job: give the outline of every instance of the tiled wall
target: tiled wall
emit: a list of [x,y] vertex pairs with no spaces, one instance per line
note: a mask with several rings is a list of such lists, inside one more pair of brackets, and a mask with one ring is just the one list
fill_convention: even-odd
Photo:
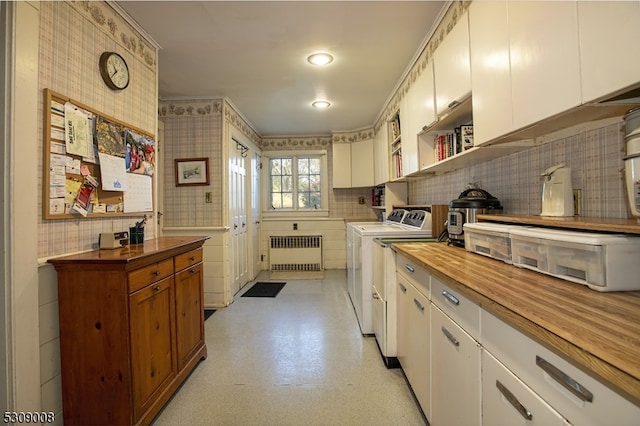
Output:
[[572,188],[582,190],[582,216],[591,217],[627,218],[627,202],[625,193],[623,156],[625,147],[623,121],[605,125],[607,126],[579,132],[527,150],[470,167],[438,176],[409,181],[409,202],[413,204],[448,203],[460,194],[468,183],[475,182],[501,201],[506,214],[540,215],[541,210],[542,179],[540,175],[545,169],[556,164],[564,163],[572,169]]
[[[152,46],[126,24],[105,2],[40,2],[40,20],[39,93],[47,88],[93,108],[108,116],[113,117],[155,135],[157,121],[156,48]],[[38,257],[46,257],[95,248],[99,233],[126,229],[137,218],[42,220],[39,215],[38,232]],[[105,85],[100,76],[97,65],[100,56],[103,51],[116,51],[126,59],[130,70],[131,78],[129,86],[123,92],[114,92]],[[38,207],[41,212],[42,176],[42,138],[39,143],[37,174],[39,183]],[[147,235],[155,234],[154,221],[148,221]],[[42,135],[43,117],[41,112],[38,118],[39,135]],[[42,95],[40,101],[42,111]]]

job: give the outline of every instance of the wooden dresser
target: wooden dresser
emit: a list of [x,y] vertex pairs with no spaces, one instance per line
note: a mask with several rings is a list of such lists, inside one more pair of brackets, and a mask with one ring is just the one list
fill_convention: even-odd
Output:
[[48,260],[57,270],[64,424],[102,425],[149,424],[193,369],[207,354],[204,336],[202,247],[207,237],[164,237],[114,250],[98,250]]

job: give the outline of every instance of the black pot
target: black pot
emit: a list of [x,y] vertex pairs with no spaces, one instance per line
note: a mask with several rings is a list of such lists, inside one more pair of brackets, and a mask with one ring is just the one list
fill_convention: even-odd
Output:
[[486,191],[481,189],[467,189],[460,194],[459,198],[450,202],[449,207],[447,232],[448,232],[450,241],[455,244],[460,246],[464,245],[463,227],[464,223],[475,223],[477,214],[492,214],[501,213],[503,208],[499,200]]

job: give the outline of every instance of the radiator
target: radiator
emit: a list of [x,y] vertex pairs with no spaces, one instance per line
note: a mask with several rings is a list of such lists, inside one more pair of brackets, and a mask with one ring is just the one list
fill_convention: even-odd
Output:
[[307,236],[270,236],[269,255],[270,271],[319,271],[323,270],[322,257],[322,235],[309,235]]

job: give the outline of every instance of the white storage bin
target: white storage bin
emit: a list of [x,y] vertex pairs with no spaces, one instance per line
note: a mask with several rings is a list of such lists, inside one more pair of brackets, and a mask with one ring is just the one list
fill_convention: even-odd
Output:
[[621,291],[640,290],[640,264],[638,256],[640,252],[640,237],[612,234],[604,234],[548,229],[530,229],[514,230],[511,235],[513,248],[514,241],[520,241],[522,246],[529,245],[530,251],[525,253],[524,248],[517,248],[519,260],[514,259],[514,265],[530,267],[526,262],[533,263],[530,259],[533,245],[537,247],[536,252],[545,258],[541,263],[544,267],[531,268],[551,275],[574,282],[587,285],[591,288],[600,291]]
[[510,233],[511,229],[524,228],[519,226],[483,222],[481,223],[465,223],[463,227],[465,240],[465,247],[468,251],[487,256],[511,264],[512,262],[512,254],[510,238]]
[[524,233],[524,229],[515,229],[510,233],[510,237],[512,256],[512,263],[516,266],[528,268],[540,272],[547,272],[547,248],[543,241],[538,237],[536,232]]

